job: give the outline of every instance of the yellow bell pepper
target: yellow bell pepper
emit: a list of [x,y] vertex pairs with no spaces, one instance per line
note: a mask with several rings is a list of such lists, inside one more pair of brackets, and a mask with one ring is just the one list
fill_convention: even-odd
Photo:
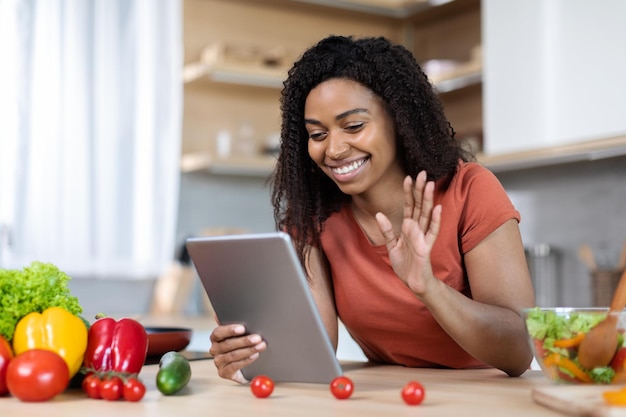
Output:
[[60,355],[66,363],[71,377],[75,375],[81,368],[88,339],[88,330],[83,320],[79,317],[60,307],[50,307],[41,313],[35,312],[26,315],[17,323],[12,341],[14,354],[17,355],[25,351],[38,348],[52,351]]

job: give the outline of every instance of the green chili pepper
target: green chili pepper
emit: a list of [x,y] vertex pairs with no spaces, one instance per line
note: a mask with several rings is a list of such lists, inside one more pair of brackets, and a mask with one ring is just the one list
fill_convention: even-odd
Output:
[[191,378],[191,370],[189,362],[182,354],[174,351],[171,351],[164,354],[159,361],[159,369],[156,376],[156,384],[159,391],[165,395],[172,395],[178,392],[187,385]]

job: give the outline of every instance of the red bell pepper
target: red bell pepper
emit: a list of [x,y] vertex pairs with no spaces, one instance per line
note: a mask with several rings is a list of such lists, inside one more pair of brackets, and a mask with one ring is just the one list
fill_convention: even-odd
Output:
[[145,328],[138,321],[128,318],[123,318],[118,321],[108,317],[99,318],[91,325],[88,335],[88,342],[84,358],[84,368],[89,372],[98,372],[102,373],[111,372],[126,374],[138,374],[146,359],[148,344],[148,337]]

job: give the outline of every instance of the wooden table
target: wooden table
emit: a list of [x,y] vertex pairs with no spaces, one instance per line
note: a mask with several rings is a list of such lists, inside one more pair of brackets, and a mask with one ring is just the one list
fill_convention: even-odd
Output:
[[[373,366],[362,363],[344,363],[344,372],[355,382],[355,392],[349,400],[337,400],[330,394],[327,384],[278,383],[271,397],[257,400],[251,393],[249,387],[219,378],[211,360],[192,361],[192,378],[188,386],[176,396],[162,396],[155,387],[156,365],[145,365],[140,375],[148,390],[142,401],[135,403],[120,401],[113,402],[89,399],[78,389],[67,391],[49,402],[39,403],[24,403],[12,397],[0,397],[0,416],[62,417],[185,416],[271,416],[275,417],[320,416],[433,416],[496,417],[533,416],[557,416],[562,415],[533,402],[530,391],[534,385],[547,383],[538,371],[529,371],[520,378],[510,378],[496,370],[454,370],[412,369],[395,366]],[[426,387],[426,399],[420,406],[405,406],[400,397],[400,388],[411,379],[416,379]]]
[[[90,399],[79,389],[69,390],[50,401],[41,403],[24,403],[12,397],[0,397],[0,416],[41,417],[102,417],[217,416],[221,417],[244,416],[296,417],[301,416],[331,417],[352,416],[401,416],[474,417],[557,416],[562,415],[534,402],[531,395],[532,387],[551,385],[539,371],[528,371],[520,378],[511,378],[497,370],[447,370],[406,368],[398,366],[376,366],[360,362],[343,362],[344,373],[354,381],[355,389],[351,399],[337,400],[330,393],[328,386],[324,384],[277,383],[273,395],[266,399],[257,399],[251,394],[250,387],[219,378],[212,360],[191,361],[192,378],[188,386],[176,396],[164,396],[156,389],[155,378],[158,369],[157,365],[144,365],[140,375],[148,390],[142,401],[135,403],[120,401],[112,402]],[[144,325],[186,327],[205,333],[216,325],[211,317],[164,316],[135,316]],[[403,403],[400,394],[401,387],[410,380],[419,380],[426,388],[426,399],[420,406],[409,406]]]

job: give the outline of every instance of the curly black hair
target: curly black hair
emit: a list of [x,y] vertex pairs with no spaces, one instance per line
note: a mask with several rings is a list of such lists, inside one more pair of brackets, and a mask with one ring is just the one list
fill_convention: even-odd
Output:
[[433,86],[409,50],[382,37],[356,38],[332,35],[322,40],[305,52],[289,71],[281,94],[280,109],[282,114],[281,145],[276,168],[272,178],[272,199],[276,229],[289,231],[294,237],[298,253],[303,263],[307,244],[319,246],[321,233],[326,219],[350,199],[314,162],[308,155],[308,135],[304,121],[305,102],[310,91],[324,81],[335,78],[349,79],[362,84],[382,99],[395,127],[398,156],[406,174],[414,177],[422,170],[426,170],[430,179],[434,180],[453,175],[460,160],[472,160],[473,156],[462,147],[444,113],[443,107]]

